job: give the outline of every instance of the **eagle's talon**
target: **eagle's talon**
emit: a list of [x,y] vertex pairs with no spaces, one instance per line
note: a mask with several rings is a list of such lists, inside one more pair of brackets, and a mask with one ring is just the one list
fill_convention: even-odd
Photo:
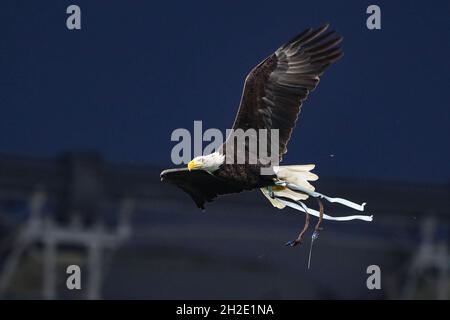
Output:
[[320,233],[316,230],[312,235],[312,239],[313,241],[319,238]]
[[301,243],[301,241],[297,240],[290,240],[292,241],[287,241],[289,242],[285,243],[285,246],[288,246],[293,247]]

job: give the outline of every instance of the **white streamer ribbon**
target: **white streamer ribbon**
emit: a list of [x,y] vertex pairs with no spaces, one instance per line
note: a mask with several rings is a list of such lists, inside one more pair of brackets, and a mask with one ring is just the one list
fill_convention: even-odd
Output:
[[[336,198],[330,197],[314,191],[309,190],[301,186],[295,184],[289,183],[283,181],[275,184],[285,186],[292,190],[299,191],[313,197],[318,198],[324,199],[332,203],[339,203],[350,208],[360,211],[364,211],[366,203],[360,204],[355,203],[346,199],[340,198]],[[273,197],[285,205],[300,211],[309,213],[317,217],[321,216],[318,211],[308,208],[305,204],[300,205],[296,202],[292,202],[276,196]],[[373,221],[373,215],[368,216],[366,215],[355,215],[339,217],[334,217],[324,214],[323,218],[327,220],[342,221],[358,220],[369,221]]]
[[314,191],[311,191],[303,187],[290,183],[286,183],[285,185],[290,189],[302,192],[316,198],[322,198],[332,203],[339,203],[346,206],[359,211],[364,211],[364,207],[366,203],[361,204],[361,205],[345,199],[341,198],[336,198],[330,197]]
[[[275,196],[276,199],[287,206],[302,212],[308,213],[314,216],[318,217],[320,216],[320,212],[313,209],[307,207],[303,203],[304,207],[294,202],[291,202]],[[323,219],[327,220],[340,221],[360,220],[367,221],[369,222],[373,220],[373,215],[368,216],[366,215],[356,215],[337,217],[330,216],[326,214],[323,214]]]

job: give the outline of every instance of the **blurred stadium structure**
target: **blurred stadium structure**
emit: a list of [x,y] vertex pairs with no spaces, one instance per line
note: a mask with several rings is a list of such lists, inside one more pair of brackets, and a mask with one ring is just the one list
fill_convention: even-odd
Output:
[[[246,193],[222,198],[208,205],[206,213],[199,211],[185,193],[159,181],[159,168],[107,163],[96,153],[68,153],[54,160],[0,155],[0,299],[96,299],[100,298],[197,299],[306,299],[322,298],[397,299],[405,298],[448,299],[450,287],[449,230],[450,186],[380,181],[321,178],[317,184],[325,194],[338,194],[362,202],[366,200],[368,212],[374,214],[374,222],[325,223],[323,232],[315,244],[311,270],[306,269],[309,240],[303,247],[289,248],[283,246],[284,242],[291,239],[303,225],[304,217],[289,209],[280,211],[272,207],[259,192]],[[82,290],[66,289],[66,267],[72,264],[80,265],[82,272]],[[366,267],[379,264],[382,272],[382,290],[368,290],[366,286]],[[326,211],[333,215],[346,214],[340,206],[327,206]]]

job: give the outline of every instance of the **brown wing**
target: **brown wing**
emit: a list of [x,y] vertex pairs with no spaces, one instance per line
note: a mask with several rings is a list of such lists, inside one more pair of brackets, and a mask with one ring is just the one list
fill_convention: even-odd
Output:
[[184,167],[180,169],[169,169],[165,170],[160,174],[161,180],[175,185],[190,195],[196,204],[200,209],[204,209],[205,202],[210,202],[219,195],[243,192],[243,188],[230,182],[226,182],[219,178],[214,176],[203,170],[196,170],[190,171]]
[[[250,72],[246,79],[238,113],[232,129],[279,129],[279,149],[280,161],[283,154],[287,152],[287,144],[297,120],[301,105],[308,95],[318,85],[319,77],[327,67],[340,58],[343,54],[339,45],[343,39],[333,31],[327,31],[328,24],[315,30],[307,29],[281,47],[273,54],[264,60]],[[270,141],[267,150],[271,150]]]

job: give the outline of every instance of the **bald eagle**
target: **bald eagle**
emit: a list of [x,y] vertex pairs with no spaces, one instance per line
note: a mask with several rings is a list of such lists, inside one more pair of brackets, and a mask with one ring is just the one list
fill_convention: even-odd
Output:
[[[340,45],[343,38],[334,32],[328,30],[329,24],[315,29],[309,28],[299,34],[282,46],[252,69],[246,78],[238,112],[233,125],[233,130],[266,129],[278,129],[278,153],[280,163],[287,150],[287,145],[297,121],[302,104],[319,83],[320,77],[328,67],[342,57],[343,53]],[[359,219],[369,221],[372,217],[365,216],[333,217],[324,215],[321,199],[325,199],[331,202],[337,202],[358,210],[363,211],[365,205],[359,205],[341,198],[331,198],[316,192],[310,182],[318,179],[317,175],[311,172],[315,165],[302,165],[272,166],[273,174],[261,174],[261,168],[269,166],[261,161],[229,164],[225,160],[231,143],[235,143],[234,139],[229,138],[215,153],[196,157],[188,163],[187,168],[164,170],[161,174],[161,180],[175,185],[190,195],[199,208],[204,209],[205,202],[209,202],[221,195],[236,193],[248,190],[260,189],[272,205],[280,209],[288,206],[306,213],[305,227],[295,241],[288,242],[291,247],[301,242],[307,227],[310,213],[320,218],[315,231],[318,231],[321,218],[339,220]],[[318,199],[320,212],[310,209],[302,202],[311,196]],[[247,156],[251,152],[246,142],[244,146]],[[273,148],[268,140],[268,149]]]

